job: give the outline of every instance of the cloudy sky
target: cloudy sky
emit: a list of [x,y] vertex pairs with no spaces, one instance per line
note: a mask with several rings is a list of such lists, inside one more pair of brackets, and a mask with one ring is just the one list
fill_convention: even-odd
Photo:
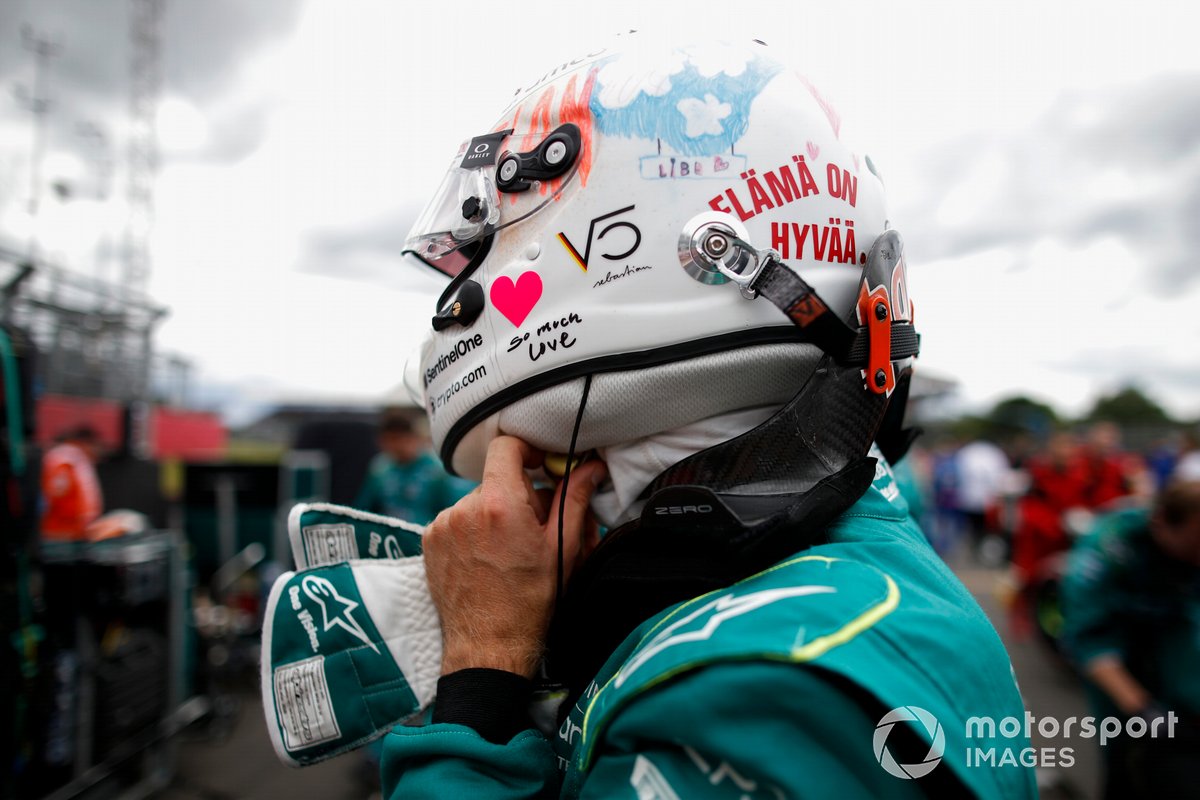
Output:
[[[398,244],[460,141],[490,125],[514,89],[610,35],[632,28],[655,35],[722,33],[760,38],[808,74],[834,102],[887,180],[896,227],[905,235],[925,369],[958,379],[963,403],[978,406],[1015,393],[1031,394],[1071,413],[1086,409],[1097,395],[1134,380],[1179,416],[1200,417],[1200,315],[1200,273],[1190,260],[1200,249],[1200,60],[1186,2],[928,3],[892,2],[526,2],[516,11],[498,5],[310,0],[167,0],[162,30],[163,90],[158,122],[163,162],[157,182],[151,294],[172,310],[160,329],[159,346],[191,358],[212,396],[237,391],[245,404],[296,396],[378,397],[397,384],[416,334],[427,325],[438,282],[398,265]],[[20,249],[35,229],[42,251],[84,272],[112,277],[120,271],[112,252],[123,228],[129,9],[126,0],[3,0],[0,4],[0,244]],[[45,178],[73,187],[68,200],[46,192],[36,224],[29,219],[31,116],[20,100],[33,80],[32,56],[22,45],[23,22],[60,45],[50,69]],[[105,138],[82,135],[89,124]]]

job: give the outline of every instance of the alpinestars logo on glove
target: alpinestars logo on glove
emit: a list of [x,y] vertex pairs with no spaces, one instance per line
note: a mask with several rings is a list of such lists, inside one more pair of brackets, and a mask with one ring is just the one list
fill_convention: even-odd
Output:
[[[362,641],[377,653],[381,652],[368,636],[353,615],[354,610],[358,608],[359,603],[340,595],[332,583],[327,579],[314,576],[306,576],[302,582],[302,587],[306,595],[322,607],[323,631],[328,632],[335,624]],[[336,606],[332,614],[326,603],[326,599],[334,603],[342,604],[340,608]]]

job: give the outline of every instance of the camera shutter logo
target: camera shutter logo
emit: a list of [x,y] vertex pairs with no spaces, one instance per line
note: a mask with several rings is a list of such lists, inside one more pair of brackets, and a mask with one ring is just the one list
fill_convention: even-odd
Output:
[[[873,736],[873,748],[877,761],[889,774],[902,779],[918,779],[928,774],[941,762],[945,747],[945,737],[943,729],[936,717],[927,710],[914,706],[906,706],[890,710],[878,723]],[[924,759],[918,763],[904,764],[898,763],[886,745],[888,737],[896,723],[911,723],[918,727],[923,727],[931,739],[931,746]]]

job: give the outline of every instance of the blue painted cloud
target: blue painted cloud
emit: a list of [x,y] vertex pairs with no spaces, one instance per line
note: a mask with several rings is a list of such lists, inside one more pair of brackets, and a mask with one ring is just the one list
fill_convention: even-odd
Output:
[[[750,106],[755,98],[780,69],[779,65],[757,59],[749,59],[730,70],[714,72],[706,67],[703,71],[685,57],[667,74],[649,74],[642,76],[641,86],[631,98],[627,79],[606,88],[606,70],[602,69],[598,76],[590,107],[599,130],[607,135],[658,139],[673,152],[688,156],[709,156],[730,152],[748,128]],[[618,107],[604,104],[606,99],[614,97],[615,91],[621,94]],[[613,74],[614,79],[629,78]]]

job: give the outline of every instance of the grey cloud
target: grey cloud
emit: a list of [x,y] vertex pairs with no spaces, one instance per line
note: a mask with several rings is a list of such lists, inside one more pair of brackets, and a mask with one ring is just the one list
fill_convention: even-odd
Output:
[[[1107,101],[1097,121],[1079,126],[1072,138],[1082,154],[1101,164],[1113,161],[1135,167],[1147,165],[1169,165],[1193,152],[1200,143],[1200,75],[1186,74],[1159,77],[1119,91]],[[1087,98],[1073,98],[1064,102],[1064,111],[1071,112],[1073,103],[1088,104]]]
[[374,257],[399,257],[409,228],[403,220],[390,219],[367,224],[351,229],[327,230],[314,234],[310,239],[308,251],[310,260],[315,264],[311,271],[322,272],[320,265],[333,265],[363,256]]
[[350,279],[401,285],[407,280],[425,285],[431,289],[434,284],[433,269],[420,276],[412,276],[412,271],[401,264],[400,257],[407,234],[421,208],[410,205],[372,221],[348,228],[328,229],[310,235],[305,245],[305,251],[297,267],[299,271]]
[[211,97],[227,89],[238,78],[238,69],[247,57],[265,45],[288,36],[297,24],[303,4],[300,0],[208,0],[204,2],[172,3],[164,20],[163,33],[165,49],[163,59],[165,82],[183,94],[200,99]]
[[61,106],[70,106],[84,97],[99,98],[102,106],[123,102],[128,70],[127,25],[128,4],[116,2],[88,2],[84,0],[60,0],[56,2],[35,2],[31,0],[14,0],[0,5],[0,83],[19,82],[28,87],[33,75],[33,54],[25,47],[22,31],[27,26],[38,35],[54,44],[57,52],[48,75],[51,90]]
[[[1157,349],[1139,346],[1111,349],[1097,349],[1072,352],[1069,358],[1047,358],[1041,361],[1047,366],[1066,373],[1092,376],[1103,375],[1111,385],[1134,384],[1161,388],[1194,395],[1200,388],[1200,366],[1194,365],[1182,367],[1179,361],[1168,358],[1164,354],[1178,345],[1168,339],[1168,334],[1164,333]],[[1190,330],[1193,336],[1200,335],[1200,330]],[[1175,337],[1183,335],[1176,331]]]
[[[1119,236],[1139,258],[1151,290],[1165,295],[1198,278],[1191,256],[1200,249],[1200,74],[1157,78],[1112,92],[1065,96],[1038,122],[1016,136],[982,133],[942,146],[921,164],[924,184],[898,216],[905,220],[910,250],[924,259],[961,258],[999,245],[1019,250],[1047,237],[1078,244],[1105,234]],[[999,188],[982,202],[974,218],[952,225],[939,224],[932,215],[948,192],[966,183],[975,159],[997,157],[1006,166]],[[1163,186],[1157,196],[1101,199],[1087,195],[1090,178],[1109,168],[1127,173],[1140,187]]]
[[1150,288],[1160,295],[1168,296],[1196,279],[1195,253],[1200,249],[1200,230],[1197,225],[1200,215],[1200,166],[1180,172],[1173,191],[1160,198],[1142,202],[1120,202],[1097,208],[1066,233],[1069,240],[1079,242],[1101,235],[1114,234],[1125,240],[1137,252],[1145,254]]
[[191,153],[177,153],[170,156],[175,163],[190,161],[213,161],[225,163],[237,162],[254,153],[263,142],[268,132],[272,106],[268,103],[256,104],[244,104],[227,110],[219,116],[210,115],[207,120],[209,126],[207,142],[203,150]]
[[[59,54],[52,62],[47,78],[54,105],[47,122],[51,147],[76,151],[85,146],[75,132],[80,121],[88,120],[106,132],[113,154],[119,159],[128,116],[131,48],[129,41],[130,3],[126,0],[9,0],[0,4],[0,116],[29,118],[9,89],[19,84],[28,89],[33,77],[33,56],[22,44],[21,28],[27,24],[59,46]],[[160,31],[162,92],[184,97],[203,109],[238,86],[244,62],[264,46],[293,32],[303,6],[301,0],[206,0],[202,2],[166,2]],[[211,118],[210,146],[199,158],[234,161],[256,148],[265,132],[267,108],[261,104],[233,110],[221,118]]]
[[[0,6],[0,78],[10,78],[19,73],[30,72],[31,56],[21,45],[21,28],[28,24],[61,47],[54,65],[54,76],[65,95],[97,95],[124,105],[128,83],[130,2],[124,0],[9,0]],[[165,2],[160,30],[162,76],[165,86],[188,96],[203,99],[228,89],[237,80],[240,63],[262,46],[292,33],[304,4],[298,0],[206,0],[202,2]]]

